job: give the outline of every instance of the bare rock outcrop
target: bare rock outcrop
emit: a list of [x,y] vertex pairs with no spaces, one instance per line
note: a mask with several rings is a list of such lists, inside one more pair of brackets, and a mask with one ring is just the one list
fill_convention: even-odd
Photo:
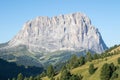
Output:
[[107,48],[98,30],[92,25],[90,20],[86,15],[79,13],[75,13],[71,14],[63,15],[52,17],[53,18],[45,17],[38,17],[32,20],[25,23],[21,31],[9,42],[9,46],[13,46],[22,45],[20,44],[28,46],[29,49],[33,51],[34,49],[34,51],[53,52],[59,50],[80,50],[84,49],[87,50],[91,50],[95,52],[100,53],[104,51]]

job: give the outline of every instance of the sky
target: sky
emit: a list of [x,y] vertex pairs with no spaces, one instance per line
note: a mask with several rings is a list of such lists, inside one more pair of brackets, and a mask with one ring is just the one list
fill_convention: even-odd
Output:
[[91,19],[92,23],[95,27],[99,29],[99,31],[101,34],[104,41],[108,47],[110,47],[116,44],[120,44],[120,0],[0,0],[0,43],[3,43],[8,41],[12,39],[22,28],[23,24],[29,20],[33,19],[39,16],[50,16],[48,17],[56,16],[62,14],[67,14],[71,13],[80,12],[85,14]]

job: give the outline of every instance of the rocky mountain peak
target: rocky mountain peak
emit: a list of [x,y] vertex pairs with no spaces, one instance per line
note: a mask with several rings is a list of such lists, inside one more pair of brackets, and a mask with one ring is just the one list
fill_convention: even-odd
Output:
[[75,13],[71,14],[57,16],[51,17],[52,18],[46,17],[38,17],[32,20],[25,23],[21,31],[9,42],[9,46],[13,46],[12,47],[19,45],[25,45],[30,49],[28,50],[35,51],[51,52],[59,50],[91,50],[98,53],[102,52],[107,48],[98,30],[92,25],[90,20],[85,14],[79,13]]
[[90,51],[95,53],[99,53],[103,52],[107,48],[102,38],[100,33],[97,28],[96,28],[91,24],[91,20],[84,14],[80,13],[72,13],[74,14],[69,14],[51,17],[52,18],[46,17],[48,16],[44,17],[41,16],[26,22],[23,26],[23,27],[13,39],[8,42],[4,44],[0,44],[0,58],[4,59],[11,62],[15,62],[20,65],[31,66],[39,66],[51,64],[55,64],[59,62],[64,62],[68,60],[71,56],[73,54],[75,54],[79,56],[82,55],[84,55],[86,51]]

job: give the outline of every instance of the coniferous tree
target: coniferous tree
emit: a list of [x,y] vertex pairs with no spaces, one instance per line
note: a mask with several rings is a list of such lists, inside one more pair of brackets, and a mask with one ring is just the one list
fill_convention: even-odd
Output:
[[54,74],[54,69],[52,65],[50,65],[49,67],[48,65],[47,71],[47,75],[49,78],[53,76],[54,76],[55,72]]
[[52,75],[50,79],[51,80],[55,80],[55,79]]
[[92,74],[95,72],[95,69],[93,64],[90,64],[89,67],[89,73]]
[[116,70],[117,69],[115,65],[112,63],[110,65],[109,63],[110,69],[110,76],[112,76],[112,75]]
[[69,71],[65,69],[61,74],[60,80],[69,80],[71,76],[70,71]]
[[23,76],[22,73],[19,73],[17,79],[18,80],[23,80]]
[[72,55],[71,59],[69,61],[70,67],[73,68],[77,67],[79,65],[78,58],[76,55]]
[[85,64],[85,59],[82,55],[79,59],[79,64],[80,66]]
[[72,75],[69,80],[80,80],[79,77],[80,76],[74,75]]
[[87,61],[91,62],[93,58],[92,59],[92,54],[89,52],[87,52],[86,57],[86,61]]
[[120,64],[120,56],[118,59],[118,64]]
[[101,80],[109,80],[111,76],[109,75],[111,74],[110,71],[111,73],[109,64],[105,63],[102,67],[100,77]]
[[30,76],[29,80],[34,80],[33,76]]
[[111,78],[111,80],[115,80],[114,79],[118,78],[118,74],[115,72],[114,72]]
[[29,78],[25,77],[24,80],[29,80]]
[[67,69],[66,66],[63,66],[61,70],[61,72],[62,72]]
[[45,77],[46,75],[45,71],[41,73],[40,76],[41,77]]
[[41,76],[40,75],[36,76],[35,80],[36,79],[37,80],[41,80]]
[[99,56],[96,52],[93,57],[93,59],[98,59],[99,57]]

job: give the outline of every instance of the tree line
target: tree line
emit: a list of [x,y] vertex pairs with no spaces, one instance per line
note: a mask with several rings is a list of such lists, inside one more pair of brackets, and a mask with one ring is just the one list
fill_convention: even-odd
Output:
[[[87,52],[85,56],[81,56],[79,57],[75,55],[72,55],[70,59],[63,65],[59,72],[54,69],[56,68],[52,65],[49,65],[47,69],[45,70],[47,71],[42,72],[40,75],[36,76],[25,77],[21,74],[18,74],[18,77],[13,79],[14,80],[41,80],[42,77],[48,76],[50,80],[55,80],[54,76],[55,76],[59,73],[61,74],[60,77],[56,78],[56,80],[82,80],[84,76],[80,74],[78,75],[71,74],[70,70],[74,68],[79,67],[87,63],[88,62],[92,62],[92,60],[100,59],[103,60],[105,59],[106,61],[108,56],[109,57],[115,55],[120,54],[120,51],[118,50],[111,53],[111,52],[109,52],[109,50],[106,51],[104,53],[100,54],[95,53],[93,54],[89,52]],[[116,77],[117,79],[119,74],[115,72],[118,71],[119,67],[114,65],[113,63],[110,64],[106,63],[102,66],[101,70],[100,77],[101,80],[114,80]],[[97,69],[97,68],[94,67],[94,64],[91,63],[89,66],[88,71],[90,75],[93,75]],[[118,64],[120,64],[120,58],[118,58]],[[17,79],[21,76],[19,75],[22,75],[22,78],[21,79]],[[115,48],[113,46],[110,50],[111,51],[111,50]]]

